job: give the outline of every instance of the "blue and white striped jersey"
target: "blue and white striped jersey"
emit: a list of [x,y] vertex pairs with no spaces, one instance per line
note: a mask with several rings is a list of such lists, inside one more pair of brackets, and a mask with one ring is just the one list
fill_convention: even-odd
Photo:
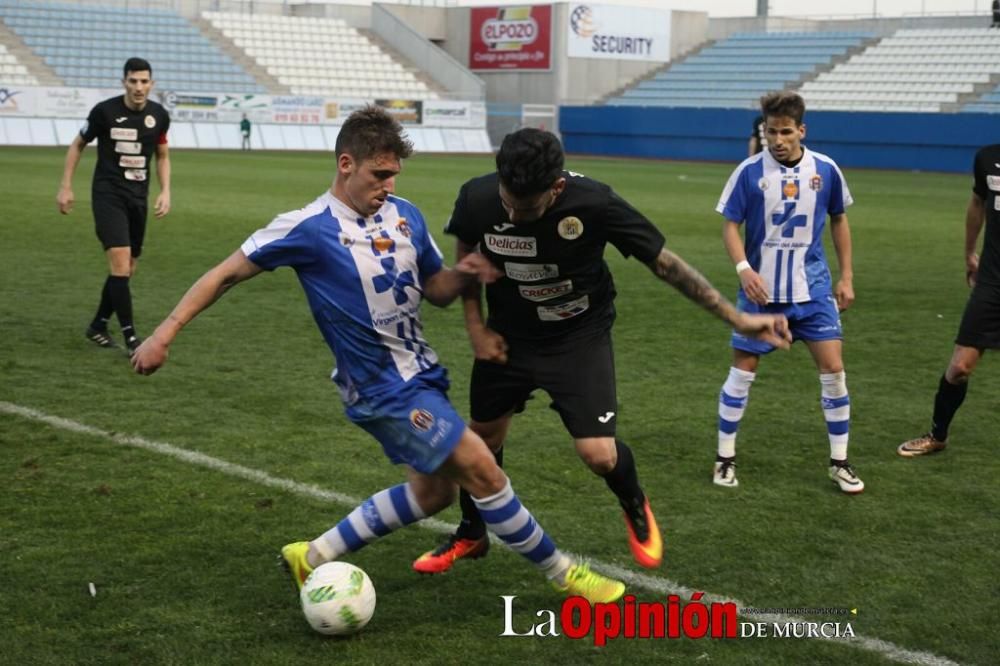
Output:
[[738,166],[726,184],[716,210],[731,222],[745,223],[744,244],[747,260],[768,286],[771,303],[796,303],[820,299],[832,293],[831,278],[823,247],[822,234],[828,215],[842,215],[853,200],[839,167],[828,156],[810,151],[803,146],[803,157],[795,167],[784,167],[766,150],[747,159]]
[[321,333],[336,357],[337,367],[333,374],[345,403],[351,406],[359,396],[372,397],[395,391],[419,373],[439,369],[437,356],[423,337],[420,310],[424,281],[442,269],[442,256],[431,237],[419,209],[406,200],[391,195],[375,215],[364,219],[328,191],[304,208],[278,215],[268,226],[253,233],[241,246],[248,259],[268,271],[285,265],[295,269]]

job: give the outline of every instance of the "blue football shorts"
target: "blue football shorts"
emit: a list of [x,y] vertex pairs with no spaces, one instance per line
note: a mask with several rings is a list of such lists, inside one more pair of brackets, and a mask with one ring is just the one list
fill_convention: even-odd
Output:
[[[783,303],[773,303],[761,306],[749,301],[741,290],[737,299],[737,308],[741,311],[750,314],[783,314],[787,318],[793,340],[816,341],[843,339],[842,327],[835,299],[830,295],[817,300],[791,304]],[[731,346],[736,349],[757,355],[767,354],[775,349],[773,345],[741,334],[735,331],[731,335]]]
[[402,390],[375,399],[361,398],[344,410],[349,419],[372,435],[381,445],[386,456],[395,464],[405,464],[422,473],[431,474],[446,460],[458,443],[466,427],[465,423],[450,403],[444,388],[435,381],[425,382],[418,376],[406,384]]

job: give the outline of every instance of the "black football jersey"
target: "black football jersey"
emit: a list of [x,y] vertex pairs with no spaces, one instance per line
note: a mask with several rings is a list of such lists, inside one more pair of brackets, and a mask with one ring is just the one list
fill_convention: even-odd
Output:
[[986,221],[983,246],[978,273],[978,282],[1000,288],[1000,143],[982,148],[977,152],[974,163],[974,182],[973,191],[984,201]]
[[501,202],[496,173],[472,179],[462,186],[445,231],[470,246],[477,246],[503,273],[503,277],[486,288],[489,326],[508,338],[541,341],[570,341],[610,328],[615,316],[613,301],[616,294],[612,276],[603,257],[606,244],[611,242],[625,257],[634,256],[645,264],[655,259],[664,245],[664,237],[653,224],[605,184],[572,172],[563,172],[567,186],[543,216],[534,222],[511,224]]
[[167,111],[159,103],[149,100],[141,111],[134,111],[125,106],[124,95],[102,101],[93,107],[80,133],[84,141],[89,143],[96,138],[98,142],[98,156],[93,181],[94,193],[114,191],[141,198],[147,197],[151,165],[155,158],[157,144],[165,143],[170,121]]

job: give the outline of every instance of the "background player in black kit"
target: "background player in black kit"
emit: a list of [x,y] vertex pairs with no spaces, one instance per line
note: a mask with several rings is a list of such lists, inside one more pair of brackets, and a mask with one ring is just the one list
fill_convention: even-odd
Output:
[[[986,349],[1000,349],[1000,143],[981,148],[976,155],[973,168],[974,178],[973,192],[966,210],[965,238],[966,275],[969,285],[973,287],[961,321],[952,357],[945,374],[941,377],[935,398],[931,429],[927,434],[900,444],[896,451],[903,457],[914,457],[940,451],[946,447],[950,423],[965,398],[969,379]],[[985,222],[986,228],[981,259],[976,252],[978,237]]]
[[[446,231],[457,237],[457,258],[478,249],[503,270],[503,277],[486,289],[489,319],[482,321],[480,288],[462,296],[466,325],[476,355],[471,382],[471,426],[502,460],[502,446],[512,418],[535,389],[545,389],[573,439],[578,454],[596,475],[602,476],[623,507],[631,551],[639,565],[654,568],[662,562],[662,540],[656,521],[640,484],[630,447],[615,438],[617,405],[611,330],[615,316],[613,279],[602,255],[607,243],[647,264],[653,273],[737,329],[787,348],[789,339],[783,317],[748,315],[738,312],[705,278],[664,246],[664,238],[654,225],[603,183],[563,170],[564,156],[558,138],[550,133],[529,127],[506,136],[496,157],[497,172],[470,180],[462,186]],[[419,557],[412,566],[422,574],[448,571],[457,558],[482,556],[489,547],[484,525],[469,496],[461,494],[463,519],[456,533],[444,545]]]
[[170,118],[162,105],[148,99],[153,85],[151,65],[141,58],[130,58],[123,67],[124,95],[108,99],[93,107],[85,124],[68,149],[57,202],[61,214],[69,214],[74,202],[72,179],[82,153],[88,143],[98,138],[98,155],[92,185],[92,207],[97,235],[103,246],[108,262],[109,274],[104,284],[99,306],[93,320],[86,330],[86,337],[101,347],[110,348],[117,346],[108,333],[107,325],[112,313],[116,313],[128,353],[132,353],[142,341],[135,331],[129,282],[142,249],[146,223],[150,162],[155,154],[160,191],[155,203],[155,216],[160,219],[170,211],[170,164],[167,141]]

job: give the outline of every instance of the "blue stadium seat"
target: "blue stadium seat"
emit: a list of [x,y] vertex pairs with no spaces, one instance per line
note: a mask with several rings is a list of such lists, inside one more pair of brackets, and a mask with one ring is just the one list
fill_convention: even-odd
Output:
[[796,84],[822,66],[860,46],[874,35],[866,32],[799,32],[738,33],[710,46],[618,96],[606,101],[610,105],[632,105],[754,108],[762,94]]
[[67,4],[29,0],[0,0],[0,14],[5,24],[42,58],[67,85],[86,87],[118,87],[121,67],[127,58],[139,55],[150,61],[159,86],[166,89],[199,91],[266,92],[261,86],[223,51],[178,14],[168,9]]

